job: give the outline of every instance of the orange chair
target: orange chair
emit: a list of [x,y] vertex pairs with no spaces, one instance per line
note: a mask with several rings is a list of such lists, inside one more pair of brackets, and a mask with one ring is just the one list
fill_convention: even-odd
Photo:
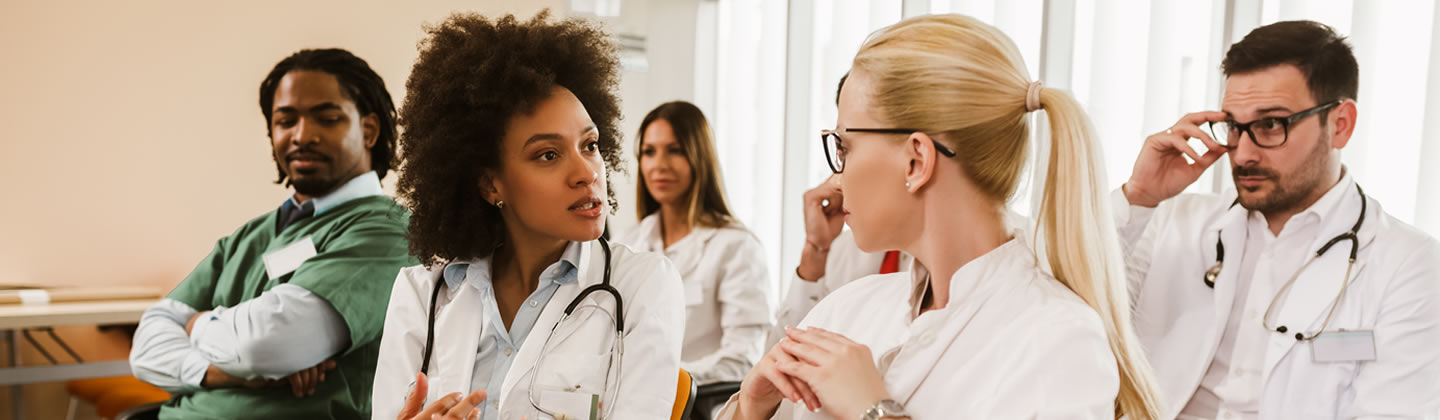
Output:
[[690,374],[685,369],[680,369],[678,377],[675,403],[672,410],[671,420],[685,420],[690,417],[697,389]]
[[97,414],[104,418],[114,418],[123,411],[133,407],[167,401],[171,397],[167,392],[130,376],[114,377],[74,380],[66,382],[66,389],[72,396],[71,408],[69,417],[73,418],[76,401],[87,401],[96,407]]

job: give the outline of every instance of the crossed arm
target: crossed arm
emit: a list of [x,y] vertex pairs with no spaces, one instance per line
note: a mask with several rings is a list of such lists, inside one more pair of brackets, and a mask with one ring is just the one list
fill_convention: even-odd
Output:
[[328,359],[350,346],[349,332],[342,317],[322,298],[299,286],[286,284],[277,286],[255,298],[230,308],[221,307],[201,312],[177,300],[165,299],[146,311],[142,316],[130,357],[132,369],[138,378],[170,392],[180,394],[215,388],[240,387],[290,386],[297,397],[313,393],[315,385],[324,379],[324,372],[336,366]]

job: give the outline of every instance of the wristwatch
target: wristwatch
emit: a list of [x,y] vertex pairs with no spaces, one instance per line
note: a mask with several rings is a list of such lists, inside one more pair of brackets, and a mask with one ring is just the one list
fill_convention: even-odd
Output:
[[905,412],[904,407],[892,399],[885,399],[876,403],[867,410],[860,420],[878,420],[888,417],[904,417],[908,418],[909,414]]

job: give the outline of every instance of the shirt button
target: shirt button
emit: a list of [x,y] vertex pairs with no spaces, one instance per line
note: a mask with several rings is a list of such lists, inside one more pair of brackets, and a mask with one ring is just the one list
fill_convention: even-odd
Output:
[[536,300],[530,300],[529,303],[531,307],[536,307],[537,305],[538,304]]
[[505,356],[509,357],[512,353],[512,349],[508,348],[506,348],[504,352]]
[[1245,370],[1240,368],[1237,368],[1233,370],[1233,374],[1238,377],[1242,377],[1245,376],[1246,371]]

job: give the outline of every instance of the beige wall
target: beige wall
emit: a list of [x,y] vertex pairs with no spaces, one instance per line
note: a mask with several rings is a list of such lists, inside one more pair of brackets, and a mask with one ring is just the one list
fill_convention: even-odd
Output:
[[612,30],[645,36],[648,68],[641,70],[631,68],[622,72],[621,94],[624,119],[621,125],[626,174],[612,180],[620,207],[608,222],[614,234],[619,234],[637,225],[636,208],[636,184],[639,178],[638,166],[634,158],[637,142],[638,127],[645,114],[660,104],[672,100],[695,100],[694,75],[696,71],[696,19],[699,0],[624,0],[622,17],[611,21]]
[[[494,14],[511,11],[526,18],[547,5],[563,12],[569,4],[566,0],[287,1],[203,2],[150,0],[135,1],[0,1],[0,178],[5,186],[0,203],[0,282],[88,285],[152,285],[169,290],[219,239],[245,221],[277,206],[288,193],[272,182],[275,174],[256,97],[259,81],[278,60],[303,47],[344,47],[365,59],[380,73],[397,102],[404,97],[404,80],[416,56],[423,23],[438,21],[455,9]],[[26,386],[27,418],[62,418],[66,401],[61,384]],[[123,345],[79,326],[61,332],[89,354],[124,355]],[[10,418],[9,389],[0,389],[0,419]],[[27,362],[43,360],[32,352],[25,355]]]
[[344,47],[368,61],[384,79],[397,102],[404,97],[404,80],[415,58],[424,23],[438,21],[456,9],[488,13],[513,12],[526,17],[545,6],[566,7],[565,0],[362,2],[332,0],[219,2],[161,1],[119,2],[93,1],[0,1],[0,133],[0,178],[8,185],[0,209],[0,279],[53,284],[134,284],[173,285],[222,237],[243,222],[278,205],[288,193],[271,182],[276,176],[257,103],[257,84],[277,61],[301,47]]

